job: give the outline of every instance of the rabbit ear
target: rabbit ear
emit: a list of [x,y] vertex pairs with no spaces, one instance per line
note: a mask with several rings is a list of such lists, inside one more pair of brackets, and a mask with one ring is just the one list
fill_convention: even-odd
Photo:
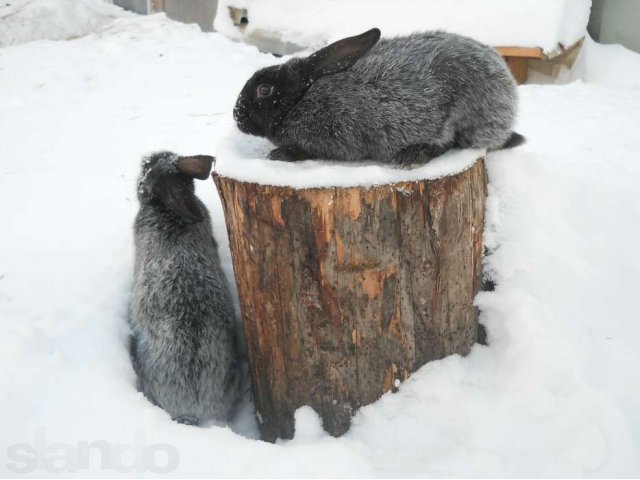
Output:
[[194,193],[185,182],[185,180],[180,181],[178,178],[168,178],[158,186],[157,193],[165,207],[183,219],[188,222],[195,223],[201,222],[204,218],[196,200]]
[[203,180],[207,179],[211,171],[212,165],[215,160],[215,157],[204,155],[198,155],[194,156],[184,156],[179,158],[176,163],[176,166],[179,172],[192,178]]
[[329,45],[319,50],[308,57],[305,61],[307,63],[306,68],[309,78],[314,79],[340,72],[350,67],[370,49],[374,45],[378,42],[381,34],[379,28],[374,28],[359,35],[343,39]]

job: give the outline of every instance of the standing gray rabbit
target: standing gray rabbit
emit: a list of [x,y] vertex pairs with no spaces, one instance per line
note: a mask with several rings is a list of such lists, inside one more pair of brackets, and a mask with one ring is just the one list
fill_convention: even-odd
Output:
[[338,41],[305,58],[293,58],[285,63],[259,70],[248,80],[240,94],[234,109],[235,121],[242,132],[267,138],[277,146],[269,155],[270,159],[293,161],[314,158],[352,161],[369,159],[384,163],[405,164],[427,161],[451,148],[485,148],[493,150],[518,146],[525,138],[512,131],[517,105],[516,85],[504,61],[494,49],[464,36],[438,31],[380,40],[380,30],[372,29],[360,35]]
[[208,420],[229,420],[239,393],[241,375],[234,324],[234,309],[220,264],[216,242],[212,235],[210,218],[204,205],[195,195],[193,178],[205,180],[210,174],[213,157],[203,156],[181,157],[169,152],[160,152],[144,158],[138,184],[139,211],[135,221],[135,266],[131,318],[131,356],[138,379],[138,388],[155,404],[162,407],[178,422],[197,425]]

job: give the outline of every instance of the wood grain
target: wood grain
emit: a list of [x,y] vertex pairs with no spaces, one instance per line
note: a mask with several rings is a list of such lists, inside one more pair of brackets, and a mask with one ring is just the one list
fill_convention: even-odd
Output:
[[259,185],[213,175],[224,207],[249,356],[253,393],[261,432],[264,439],[291,438],[294,433],[293,413],[301,405],[310,405],[322,416],[324,429],[336,436],[347,432],[353,413],[361,406],[373,402],[427,362],[455,353],[468,354],[477,337],[477,312],[472,302],[480,287],[482,275],[482,237],[486,191],[486,176],[483,158],[460,174],[434,180],[426,180],[371,187],[298,189]]

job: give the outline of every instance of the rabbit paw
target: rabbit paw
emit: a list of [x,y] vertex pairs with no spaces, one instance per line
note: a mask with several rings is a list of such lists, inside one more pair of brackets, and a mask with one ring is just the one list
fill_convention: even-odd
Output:
[[272,160],[276,160],[292,162],[315,158],[310,155],[297,147],[278,147],[272,150],[268,155],[268,159]]
[[453,144],[440,145],[428,144],[417,144],[415,145],[411,145],[399,151],[394,157],[394,164],[400,167],[410,167],[415,164],[422,164],[426,163],[432,159],[441,155],[453,146]]
[[198,418],[194,416],[190,415],[179,415],[174,418],[175,421],[182,424],[193,426],[199,426],[200,422]]

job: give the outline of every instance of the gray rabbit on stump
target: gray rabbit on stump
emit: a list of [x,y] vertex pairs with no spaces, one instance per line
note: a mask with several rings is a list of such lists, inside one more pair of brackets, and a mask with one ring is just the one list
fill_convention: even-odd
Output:
[[293,58],[284,63],[259,70],[246,82],[233,111],[238,128],[245,133],[267,138],[277,146],[269,155],[270,159],[292,161],[316,158],[347,161],[372,160],[383,163],[406,165],[425,162],[452,148],[476,148],[494,150],[513,147],[523,143],[524,137],[512,131],[516,113],[517,101],[516,84],[504,61],[494,49],[464,36],[440,31],[417,33],[407,36],[380,40],[381,31],[375,28],[358,35],[335,42],[305,58]]
[[144,158],[138,184],[140,208],[135,221],[135,264],[131,316],[131,357],[137,376],[138,388],[153,403],[161,407],[180,423],[199,425],[210,420],[227,421],[232,414],[239,396],[241,376],[237,339],[234,328],[234,309],[219,259],[217,245],[212,235],[210,217],[204,204],[195,196],[193,179],[208,179],[214,157],[206,156],[181,157],[170,152],[159,152]]

